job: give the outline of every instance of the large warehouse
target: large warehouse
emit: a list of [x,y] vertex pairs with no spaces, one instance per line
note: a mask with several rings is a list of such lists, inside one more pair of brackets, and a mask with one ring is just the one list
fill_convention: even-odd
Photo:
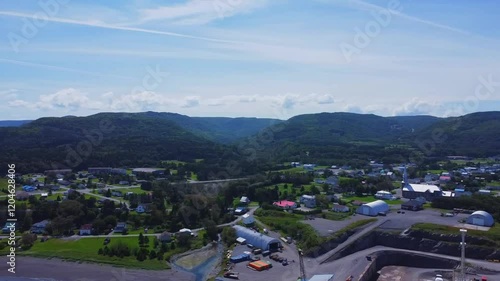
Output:
[[467,218],[467,223],[470,224],[479,226],[483,226],[490,227],[494,225],[494,220],[491,214],[488,213],[484,211],[477,211],[473,213]]
[[357,213],[360,214],[371,216],[376,216],[380,213],[385,213],[389,212],[389,205],[385,202],[381,200],[377,200],[372,202],[361,205],[357,210]]
[[264,251],[268,250],[271,251],[277,251],[281,247],[281,243],[279,239],[273,238],[242,226],[236,225],[232,227],[236,230],[237,237],[245,238],[247,244],[252,244],[254,247],[262,249]]

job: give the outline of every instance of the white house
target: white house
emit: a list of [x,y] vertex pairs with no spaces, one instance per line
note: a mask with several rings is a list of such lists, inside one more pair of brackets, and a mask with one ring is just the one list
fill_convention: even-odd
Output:
[[240,203],[244,204],[248,204],[250,203],[250,199],[248,197],[245,196],[241,197],[240,202]]
[[84,224],[86,225],[82,225],[79,231],[79,234],[82,235],[91,235],[92,229],[92,224]]
[[303,204],[304,204],[305,207],[310,208],[316,208],[316,199],[314,195],[302,195],[300,199],[300,203]]
[[386,191],[379,191],[375,194],[375,198],[380,199],[386,200],[390,200],[393,199],[394,196],[390,193],[392,192]]
[[255,223],[255,220],[253,216],[247,213],[246,215],[245,213],[242,217],[243,224],[247,225],[251,225]]

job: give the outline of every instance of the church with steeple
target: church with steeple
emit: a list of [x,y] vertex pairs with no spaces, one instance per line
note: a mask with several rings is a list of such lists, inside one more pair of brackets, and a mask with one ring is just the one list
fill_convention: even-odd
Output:
[[410,184],[408,178],[406,166],[404,168],[402,186],[402,194],[403,198],[411,199],[415,199],[421,197],[425,198],[427,201],[431,201],[436,198],[443,196],[443,192],[442,192],[441,188],[435,185],[421,184]]

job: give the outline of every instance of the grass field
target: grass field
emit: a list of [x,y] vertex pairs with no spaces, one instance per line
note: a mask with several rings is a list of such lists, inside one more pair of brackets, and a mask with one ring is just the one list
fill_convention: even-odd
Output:
[[[140,262],[133,256],[121,258],[98,255],[98,250],[103,247],[104,238],[85,238],[74,241],[67,241],[59,239],[51,239],[43,243],[38,241],[35,244],[30,250],[23,252],[19,254],[47,258],[58,258],[76,261],[83,261],[100,263],[126,267],[156,270],[167,269],[169,268],[165,261],[159,261],[156,259]],[[121,241],[130,247],[131,249],[139,247],[137,237],[113,237],[109,245],[113,245],[119,241]],[[149,243],[151,249],[155,240],[150,237]]]
[[325,218],[325,219],[337,221],[342,220],[349,218],[353,214],[350,212],[344,213],[328,211],[321,214],[321,216]]
[[[144,269],[153,270],[161,270],[170,268],[164,260],[150,259],[140,262],[132,255],[124,258],[104,256],[98,254],[99,249],[103,247],[104,238],[84,238],[76,240],[51,239],[45,242],[41,242],[37,241],[32,248],[18,254],[23,255],[46,258],[57,258],[74,261],[93,262],[103,264],[108,264],[123,267]],[[201,248],[203,246],[203,235],[204,231],[200,231],[198,237],[194,238],[189,249],[177,246],[174,250],[170,250],[165,253],[165,258],[190,250]],[[108,247],[120,241],[129,246],[130,249],[139,248],[138,237],[122,237],[112,236],[111,241]],[[154,246],[154,237],[149,236],[149,250],[152,250]]]
[[[412,226],[412,229],[425,231],[444,234],[453,234],[457,235],[460,234],[459,228],[454,227],[428,223],[419,223]],[[473,236],[486,238],[490,239],[494,241],[500,246],[500,224],[496,224],[488,231],[473,230],[469,229],[467,231],[467,236]]]
[[125,195],[128,192],[132,192],[138,194],[148,193],[146,192],[148,191],[143,190],[139,187],[133,187],[135,188],[122,189],[118,189],[121,190]]
[[0,178],[0,195],[6,194],[8,193],[3,192],[2,189],[7,189],[8,185],[8,179],[6,178]]
[[[379,200],[373,196],[352,196],[348,197],[342,197],[342,200],[347,201],[355,200],[367,203]],[[402,201],[400,200],[382,200],[385,201],[387,204],[392,205],[398,205],[402,203]]]

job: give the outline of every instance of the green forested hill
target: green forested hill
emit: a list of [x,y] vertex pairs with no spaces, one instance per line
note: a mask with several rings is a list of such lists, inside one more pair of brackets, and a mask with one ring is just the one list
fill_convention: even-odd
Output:
[[[146,112],[142,113],[102,113],[85,117],[42,118],[19,127],[0,128],[0,165],[14,163],[29,170],[39,170],[72,164],[74,168],[93,166],[153,166],[166,159],[189,160],[203,158],[213,170],[217,170],[230,160],[237,161],[239,168],[253,172],[271,167],[273,163],[292,161],[312,162],[326,164],[339,162],[348,163],[364,163],[368,160],[377,160],[385,163],[404,162],[414,151],[429,156],[463,155],[476,156],[500,155],[500,112],[476,113],[454,118],[439,118],[428,116],[386,117],[364,114],[342,113],[324,113],[300,115],[283,122],[278,120],[246,118],[195,118],[177,114]],[[88,133],[96,139],[96,129],[102,134],[102,139],[91,144],[89,149]],[[443,141],[432,140],[437,131],[447,138]],[[103,120],[107,120],[112,130],[101,130]],[[247,137],[233,145],[226,144]]]
[[215,142],[226,143],[231,143],[235,141],[252,135],[269,126],[283,122],[283,121],[277,119],[261,118],[238,118],[216,117],[191,117],[174,113],[145,112],[138,114],[153,118],[169,120],[174,122],[181,127],[193,133],[204,137]]
[[[463,155],[481,157],[500,155],[500,112],[479,112],[463,116],[443,119],[430,126],[418,131],[415,142],[423,143],[427,143],[432,142],[436,148],[432,153],[436,155]],[[438,134],[443,137],[432,137]]]
[[[487,112],[471,114],[456,118],[440,118],[428,116],[381,117],[374,115],[347,113],[327,113],[300,115],[292,118],[273,128],[273,138],[271,142],[267,142],[260,151],[263,158],[272,158],[282,162],[291,160],[321,163],[365,161],[369,159],[377,159],[387,163],[391,162],[404,161],[414,152],[428,156],[444,156],[454,154],[476,156],[488,156],[500,154],[500,112]],[[441,130],[446,133],[447,141],[427,143],[435,130]],[[425,149],[432,145],[432,149]]]
[[185,160],[199,158],[213,159],[219,155],[223,148],[219,145],[185,130],[170,120],[150,118],[141,114],[118,113],[102,113],[85,117],[42,118],[20,127],[14,128],[0,128],[0,158],[3,163],[13,163],[28,170],[37,170],[72,165],[76,168],[91,166],[126,166],[155,165],[159,160],[172,159]]

